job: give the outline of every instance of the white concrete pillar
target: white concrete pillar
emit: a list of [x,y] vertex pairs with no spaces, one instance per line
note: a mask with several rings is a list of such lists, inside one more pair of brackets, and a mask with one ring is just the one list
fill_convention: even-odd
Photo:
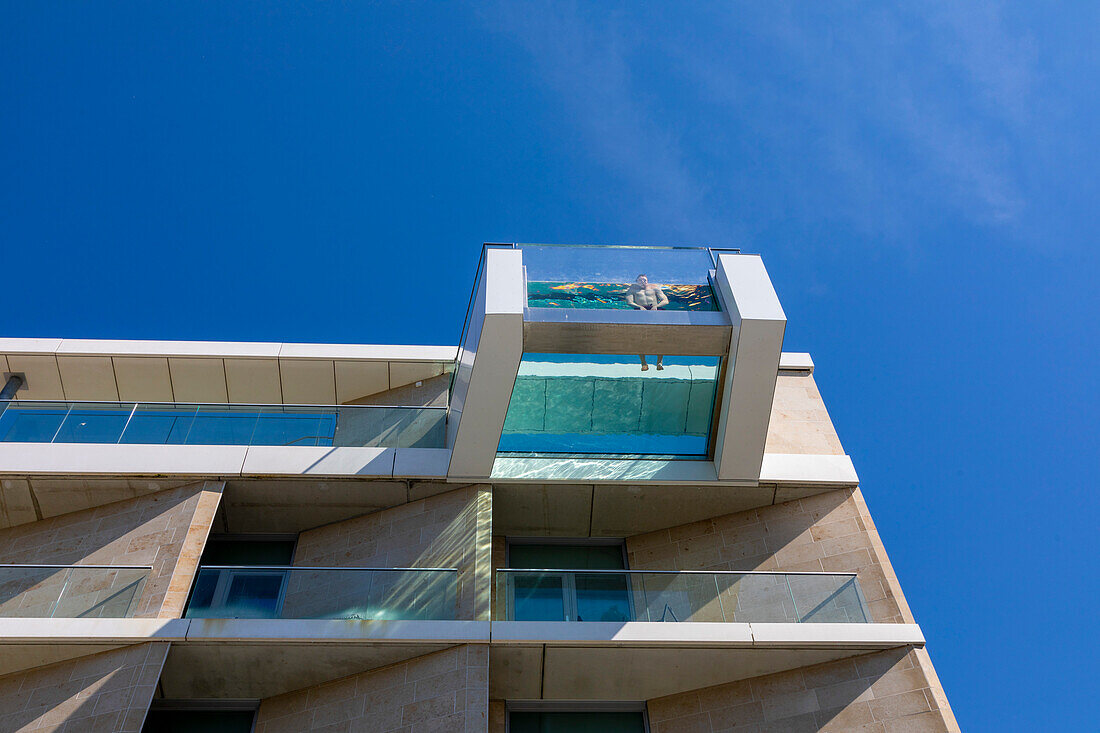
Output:
[[521,250],[487,248],[484,252],[484,263],[477,284],[468,327],[459,354],[448,422],[448,445],[453,449],[447,475],[454,478],[484,479],[490,475],[523,351],[523,314],[526,298]]
[[761,259],[758,255],[721,254],[718,258],[716,282],[732,323],[732,332],[715,446],[715,464],[719,480],[759,480],[785,331],[786,317]]

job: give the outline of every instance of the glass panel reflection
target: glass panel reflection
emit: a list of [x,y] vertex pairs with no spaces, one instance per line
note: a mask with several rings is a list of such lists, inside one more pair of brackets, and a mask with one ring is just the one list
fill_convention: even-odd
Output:
[[628,456],[704,457],[708,454],[720,356],[526,354],[521,361],[498,450],[502,452],[526,454],[572,454]]
[[189,618],[247,618],[388,620],[452,620],[456,618],[457,586],[457,570],[388,569],[226,566],[206,566],[199,569],[185,616]]
[[867,623],[871,620],[854,574],[807,573],[592,571],[574,571],[498,569],[494,620],[582,621],[725,622],[832,623]]
[[514,596],[514,620],[525,621],[555,621],[568,620],[565,599],[564,579],[561,575],[525,574],[517,574],[512,587]]
[[0,442],[51,442],[69,411],[70,403],[58,402],[26,401],[12,401],[6,403],[6,407],[0,415]]
[[15,401],[0,402],[0,442],[109,443],[175,445],[359,446],[392,447],[445,447],[446,407],[361,406],[324,406],[93,402]]
[[0,565],[0,617],[77,618],[122,618],[134,616],[150,568],[124,567],[74,566]]
[[519,245],[527,275],[528,307],[631,310],[635,309],[713,311],[719,309],[708,277],[715,264],[707,248],[579,245]]

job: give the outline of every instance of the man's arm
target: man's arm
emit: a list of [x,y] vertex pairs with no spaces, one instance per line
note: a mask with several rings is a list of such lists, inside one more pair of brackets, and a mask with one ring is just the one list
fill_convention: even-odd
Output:
[[628,290],[628,291],[625,297],[626,302],[633,308],[638,309],[642,308],[635,302],[634,298],[635,292],[633,288]]
[[655,307],[658,308],[667,305],[670,301],[664,293],[663,288],[656,288],[657,302]]

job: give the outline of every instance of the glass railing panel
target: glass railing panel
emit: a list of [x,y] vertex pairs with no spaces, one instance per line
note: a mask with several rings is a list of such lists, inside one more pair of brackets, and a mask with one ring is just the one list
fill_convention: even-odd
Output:
[[497,571],[494,619],[519,621],[690,622],[867,623],[870,619],[854,574],[724,572],[569,571],[501,569]]
[[64,588],[68,567],[0,566],[0,617],[50,617]]
[[0,403],[0,442],[106,443],[168,445],[356,446],[405,448],[410,447],[440,448],[445,446],[446,407],[204,404],[160,403],[12,401]]
[[709,277],[715,263],[708,248],[583,245],[516,245],[522,250],[527,279],[528,307],[630,310],[638,309],[715,311],[719,309]]
[[259,416],[257,405],[204,405],[199,406],[190,429],[185,439],[185,444],[202,445],[250,445]]
[[175,403],[138,403],[119,440],[122,444],[184,444],[187,440],[199,409],[199,404]]
[[709,452],[713,413],[721,360],[718,356],[537,354],[524,353],[515,383],[498,449],[505,453],[705,458]]
[[866,606],[856,579],[851,576],[817,575],[788,576],[788,583],[791,589],[793,601],[802,622],[837,623],[863,623],[871,621]]
[[60,443],[117,443],[133,412],[134,403],[90,403],[72,403],[53,440]]
[[566,575],[559,573],[516,573],[509,577],[511,581],[506,590],[512,594],[509,602],[510,620],[529,621],[549,621],[572,620],[569,615],[566,602],[565,585]]
[[31,401],[18,400],[5,403],[6,407],[0,415],[0,442],[51,442],[69,411],[70,403],[61,402]]
[[66,587],[53,613],[54,617],[99,618],[120,618],[133,616],[149,573],[147,568],[86,568],[78,566],[70,569]]
[[446,409],[372,406],[338,407],[338,413],[333,446],[422,447],[445,447]]
[[737,582],[739,575],[720,577],[714,574],[672,573],[668,574],[640,574],[636,579],[635,601],[640,620],[659,622],[714,622],[733,621],[724,612],[722,593]]
[[339,407],[326,409],[313,407],[279,406],[252,408],[259,411],[250,444],[255,445],[280,446],[331,446],[336,428]]
[[127,567],[0,565],[0,617],[111,618],[123,618],[133,616],[149,573],[149,568]]
[[456,618],[457,586],[457,571],[449,569],[406,569],[304,568],[237,566],[207,566],[199,569],[186,614],[187,618],[272,618],[295,619],[400,620],[452,620]]

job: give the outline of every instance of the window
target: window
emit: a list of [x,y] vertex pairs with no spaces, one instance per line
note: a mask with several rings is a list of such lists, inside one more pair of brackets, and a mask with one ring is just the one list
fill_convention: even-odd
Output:
[[595,703],[588,707],[595,709],[557,709],[553,703],[541,703],[534,709],[526,709],[526,704],[521,708],[508,710],[508,733],[646,733],[647,729],[643,704],[625,703]]
[[509,572],[507,578],[511,621],[584,621],[625,622],[633,620],[629,579],[625,573],[605,572],[559,572],[564,571],[604,571],[624,570],[626,565],[622,542],[590,544],[532,543],[518,541],[509,545],[509,568],[514,570],[531,569],[538,572]]
[[210,538],[203,553],[188,608],[187,617],[264,618],[278,617],[286,590],[287,571],[282,569],[291,565],[296,542],[293,537],[265,535],[221,535]]
[[234,701],[154,700],[146,718],[142,733],[248,733],[252,731],[258,701]]

